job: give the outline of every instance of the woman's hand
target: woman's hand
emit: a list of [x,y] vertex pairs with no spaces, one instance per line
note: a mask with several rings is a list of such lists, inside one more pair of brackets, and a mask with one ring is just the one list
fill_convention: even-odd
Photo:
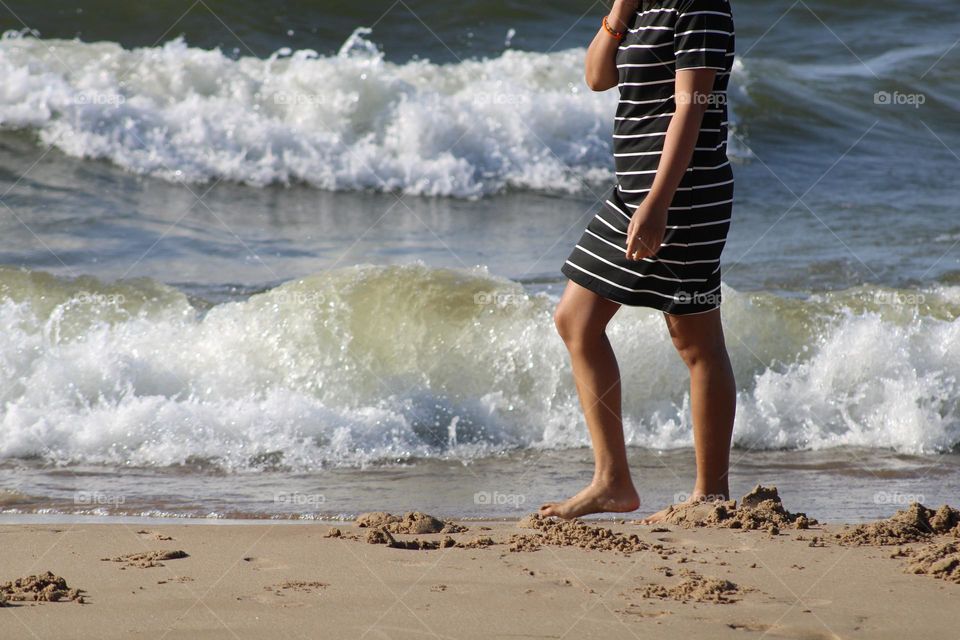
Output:
[[668,206],[654,205],[648,197],[638,206],[633,215],[627,229],[627,240],[626,259],[637,261],[656,255],[665,237]]

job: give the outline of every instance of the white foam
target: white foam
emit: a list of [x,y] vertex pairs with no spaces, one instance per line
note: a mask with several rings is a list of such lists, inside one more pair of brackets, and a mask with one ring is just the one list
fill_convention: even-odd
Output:
[[438,65],[422,59],[398,65],[385,60],[359,29],[335,56],[320,56],[311,51],[279,51],[268,59],[231,59],[220,52],[191,48],[178,39],[156,48],[124,49],[117,44],[38,39],[8,32],[0,42],[0,125],[39,129],[42,141],[76,157],[104,158],[132,172],[173,180],[202,181],[220,178],[255,185],[300,182],[327,189],[384,189],[431,195],[480,196],[509,186],[566,191],[577,189],[584,178],[610,180],[610,137],[616,92],[597,94],[586,89],[582,80],[582,49],[543,54],[509,50],[497,58]]
[[[208,458],[231,470],[273,464],[300,469],[422,457],[473,458],[515,448],[564,448],[590,445],[572,385],[567,356],[552,326],[553,299],[527,295],[519,285],[484,273],[411,266],[352,267],[293,282],[247,300],[219,305],[204,315],[191,308],[179,292],[147,283],[105,286],[91,297],[91,281],[69,282],[22,272],[0,271],[0,387],[6,391],[0,422],[0,458],[39,456],[60,463],[75,461],[155,466]],[[848,301],[784,301],[768,295],[748,295],[724,288],[728,341],[740,386],[736,443],[758,449],[858,446],[922,453],[947,450],[960,441],[960,321],[956,321],[956,288],[928,294],[928,300],[942,299],[953,311],[919,314],[906,306],[885,311],[858,309]],[[674,352],[658,313],[625,308],[609,330],[622,365],[626,438],[631,445],[668,448],[691,446],[686,371]]]

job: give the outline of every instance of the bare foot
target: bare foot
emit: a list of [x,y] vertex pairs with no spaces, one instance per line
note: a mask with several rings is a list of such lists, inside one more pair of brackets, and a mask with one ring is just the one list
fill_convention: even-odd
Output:
[[721,500],[726,500],[727,498],[720,494],[713,494],[709,495],[703,494],[693,494],[682,502],[671,505],[645,518],[640,519],[639,523],[645,525],[657,524],[663,522],[672,511],[679,507],[702,502]]
[[640,507],[640,499],[636,491],[631,485],[626,487],[592,484],[564,502],[548,503],[540,507],[539,513],[544,516],[555,516],[565,519],[571,519],[590,514],[608,512],[623,513],[633,511]]

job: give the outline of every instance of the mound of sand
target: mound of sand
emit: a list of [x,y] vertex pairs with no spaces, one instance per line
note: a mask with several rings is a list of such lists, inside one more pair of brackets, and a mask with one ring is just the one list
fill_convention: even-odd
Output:
[[776,488],[757,485],[753,490],[741,498],[739,506],[735,500],[710,502],[704,501],[669,506],[665,522],[686,528],[705,527],[764,530],[776,533],[782,528],[805,529],[812,525],[818,524],[816,520],[808,517],[802,513],[791,513],[784,508],[780,497]]
[[359,527],[370,528],[379,528],[394,534],[423,534],[442,533],[447,534],[463,532],[469,530],[465,527],[451,522],[445,522],[440,519],[421,512],[408,512],[401,517],[385,512],[371,512],[359,515],[354,523]]
[[922,541],[934,535],[950,535],[960,538],[960,512],[947,505],[942,506],[939,510],[935,511],[917,503],[913,503],[906,509],[898,511],[888,519],[862,524],[847,528],[834,535],[839,544],[856,546],[867,545],[894,545]]
[[111,558],[101,558],[102,561],[122,562],[129,566],[141,568],[148,568],[164,566],[162,561],[186,558],[190,556],[182,550],[159,550],[145,552],[133,553]]
[[10,582],[0,583],[0,606],[8,606],[7,602],[26,601],[46,602],[73,601],[83,604],[84,600],[81,589],[69,588],[64,578],[55,575],[49,571],[39,575],[30,575]]
[[916,551],[913,555],[913,561],[907,566],[906,571],[910,573],[929,575],[945,580],[960,584],[960,544],[953,541],[941,544],[933,544]]
[[651,545],[643,541],[635,534],[628,535],[614,532],[608,528],[590,526],[579,520],[564,521],[533,514],[518,521],[518,527],[537,530],[532,534],[513,534],[509,541],[511,551],[534,551],[543,546],[574,546],[586,549],[617,551],[627,554],[653,549],[659,551],[663,554],[668,552],[659,544]]
[[637,590],[643,598],[669,599],[681,602],[691,602],[726,604],[737,602],[735,596],[744,591],[738,585],[726,579],[711,577],[706,577],[691,571],[681,571],[681,581],[675,585],[670,587],[662,585],[648,585]]

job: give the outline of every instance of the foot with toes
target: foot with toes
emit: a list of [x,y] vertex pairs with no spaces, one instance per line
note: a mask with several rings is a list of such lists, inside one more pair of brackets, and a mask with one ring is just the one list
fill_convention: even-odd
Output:
[[613,486],[594,482],[574,496],[563,502],[547,503],[540,507],[539,513],[544,516],[554,516],[564,519],[571,519],[595,513],[625,513],[635,511],[640,505],[640,499],[632,484],[619,486]]

